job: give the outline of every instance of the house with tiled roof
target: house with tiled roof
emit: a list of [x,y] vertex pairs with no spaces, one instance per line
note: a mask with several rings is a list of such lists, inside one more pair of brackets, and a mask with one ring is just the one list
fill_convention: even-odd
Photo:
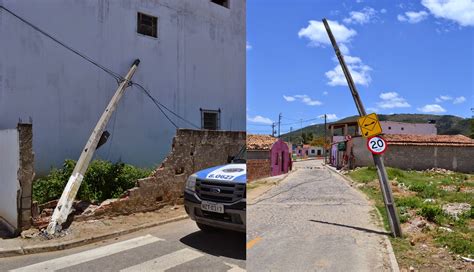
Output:
[[250,181],[266,177],[279,175],[290,171],[292,162],[291,157],[291,150],[288,144],[282,140],[269,135],[247,134],[247,179]]

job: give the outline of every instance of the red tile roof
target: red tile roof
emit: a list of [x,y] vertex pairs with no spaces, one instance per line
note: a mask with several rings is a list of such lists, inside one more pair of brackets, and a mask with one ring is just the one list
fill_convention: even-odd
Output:
[[270,150],[272,146],[278,139],[269,135],[265,135],[247,134],[247,139],[246,137],[247,143],[247,150],[253,151],[260,150]]
[[412,135],[390,134],[386,134],[382,137],[387,140],[390,145],[413,145],[436,146],[474,146],[474,140],[470,138],[463,135]]

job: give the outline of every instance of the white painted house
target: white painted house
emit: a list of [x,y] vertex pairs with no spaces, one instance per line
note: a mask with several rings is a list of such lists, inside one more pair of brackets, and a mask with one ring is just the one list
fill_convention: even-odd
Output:
[[[225,130],[245,130],[246,76],[246,0],[31,0],[27,1],[9,0],[0,0],[0,4],[33,24],[115,72],[124,75],[136,58],[140,59],[141,63],[133,80],[143,85],[162,103],[186,119],[201,127]],[[0,9],[0,125],[0,129],[14,128],[20,118],[24,121],[33,120],[34,147],[37,173],[45,173],[52,166],[60,166],[65,159],[77,159],[92,130],[118,85],[114,78],[59,45],[5,11]],[[107,144],[98,150],[96,158],[119,160],[139,166],[153,166],[159,164],[170,150],[175,128],[137,87],[129,87],[107,129],[112,135]],[[181,127],[193,128],[171,115],[173,121]]]

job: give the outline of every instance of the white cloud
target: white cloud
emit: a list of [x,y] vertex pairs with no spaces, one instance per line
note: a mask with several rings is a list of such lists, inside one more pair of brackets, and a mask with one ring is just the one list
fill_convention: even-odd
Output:
[[384,8],[382,8],[380,11],[380,13],[384,14],[388,11]]
[[424,20],[428,17],[428,13],[425,11],[413,12],[415,11],[409,11],[404,13],[406,14],[404,15],[399,14],[397,17],[398,20],[402,22],[407,22],[413,24],[418,23]]
[[438,18],[442,18],[450,20],[457,22],[460,26],[474,26],[474,1],[470,0],[422,0],[421,3],[424,6],[429,10],[431,14]]
[[296,98],[291,96],[287,96],[283,95],[283,98],[288,102],[292,102],[296,100]]
[[[326,114],[327,121],[328,120],[330,121],[339,119],[336,114]],[[317,117],[324,119],[324,114]]]
[[[372,68],[362,63],[348,64],[348,68],[351,74],[355,84],[363,85],[368,86],[372,79],[369,72],[373,69]],[[337,65],[335,68],[325,73],[326,76],[329,80],[328,85],[333,86],[347,86],[347,81],[345,77],[342,69],[340,65]]]
[[317,106],[322,105],[322,102],[318,101],[319,100],[314,100],[307,95],[301,95],[287,96],[283,95],[284,99],[289,102],[292,102],[297,100],[307,105],[312,106]]
[[443,103],[441,102],[452,100],[453,98],[449,96],[445,95],[441,95],[441,96],[435,98],[435,101],[438,103]]
[[[345,54],[344,59],[347,65],[348,64],[358,64],[362,62],[360,58],[359,57],[355,57],[347,55],[347,57]],[[337,60],[336,58],[335,60]]]
[[[360,58],[349,55],[348,43],[350,43],[351,39],[357,35],[356,31],[341,24],[336,21],[328,21],[332,31],[338,43],[340,49],[343,54],[354,81],[356,84],[368,86],[371,81],[370,71],[373,69],[369,66],[364,64]],[[331,44],[323,23],[321,22],[311,20],[306,28],[301,29],[297,35],[301,38],[306,38],[310,40],[310,46],[321,46],[323,47]],[[329,80],[327,84],[331,86],[346,86],[347,84],[344,74],[340,65],[337,66],[331,70],[324,73]],[[337,64],[337,60],[335,57],[334,60]]]
[[251,44],[247,41],[246,44],[246,50],[251,50],[253,48]]
[[323,95],[325,95],[325,96],[329,94],[326,90],[325,92],[324,90]]
[[419,111],[425,113],[442,113],[447,111],[444,108],[437,104],[429,104],[422,107],[423,108],[418,108]]
[[386,93],[381,93],[379,97],[380,97],[381,101],[378,102],[377,105],[378,108],[386,109],[397,108],[402,108],[411,107],[411,105],[402,97],[396,92],[388,92]]
[[315,106],[322,105],[322,101],[321,103],[320,101],[311,99],[308,95],[296,95],[293,97],[298,98],[299,98],[301,102],[307,105],[311,106]]
[[346,18],[343,19],[344,22],[348,24],[365,24],[371,22],[375,17],[376,13],[377,13],[375,9],[368,7],[366,7],[360,11],[351,11],[350,13],[350,17]]
[[453,102],[453,104],[460,104],[466,101],[466,98],[464,96],[460,96],[460,97],[455,98]]
[[366,111],[371,112],[376,112],[376,113],[380,110],[378,108],[374,107],[370,107],[366,109],[368,110]]
[[254,116],[256,117],[251,117],[247,115],[247,121],[255,123],[265,124],[269,125],[273,124],[273,121],[271,119],[258,115]]
[[[331,43],[323,23],[318,21],[311,20],[306,28],[302,28],[298,33],[299,38],[305,38],[309,39],[311,46],[321,46],[330,45]],[[337,41],[341,44],[348,43],[357,33],[354,29],[350,29],[336,21],[332,21],[328,20],[331,30]]]

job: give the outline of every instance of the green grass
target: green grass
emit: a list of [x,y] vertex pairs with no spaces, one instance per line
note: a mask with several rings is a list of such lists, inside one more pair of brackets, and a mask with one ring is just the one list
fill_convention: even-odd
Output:
[[[469,226],[474,218],[474,193],[460,192],[461,187],[474,187],[474,175],[470,175],[461,173],[438,173],[415,171],[408,171],[392,168],[387,168],[387,173],[390,180],[395,181],[401,186],[408,189],[411,193],[407,194],[396,194],[395,199],[401,223],[409,222],[410,218],[410,214],[414,213],[439,226],[449,226],[453,231],[452,233],[440,231],[431,231],[430,234],[439,246],[447,246],[453,253],[468,255],[474,255],[473,231]],[[356,182],[364,184],[360,189],[371,199],[375,201],[375,206],[382,216],[385,228],[389,230],[388,220],[381,193],[377,186],[378,179],[375,167],[364,167],[352,171],[347,174]],[[473,207],[470,211],[463,215],[457,220],[443,213],[441,206],[447,203],[470,203]],[[406,239],[391,239],[394,243],[394,248],[400,246],[397,250],[403,250],[406,246]],[[454,192],[443,190],[443,186],[449,186],[455,188]],[[429,201],[424,201],[427,199],[433,199]]]

